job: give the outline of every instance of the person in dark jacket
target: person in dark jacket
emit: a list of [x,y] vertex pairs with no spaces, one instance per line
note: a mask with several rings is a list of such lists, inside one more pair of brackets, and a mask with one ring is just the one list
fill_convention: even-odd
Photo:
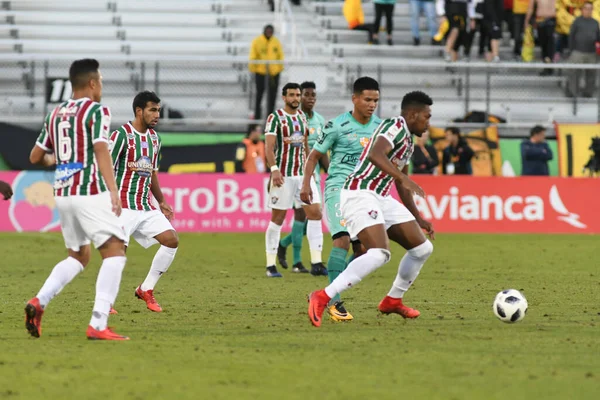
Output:
[[460,131],[457,127],[448,127],[445,132],[446,138],[450,144],[449,146],[444,149],[443,156],[443,165],[442,163],[443,174],[452,175],[472,175],[471,159],[474,157],[474,151],[469,146],[464,138],[462,138]]
[[421,137],[417,138],[411,162],[413,163],[412,174],[434,174],[435,168],[439,165],[439,161],[435,147],[428,143],[429,134],[426,130]]
[[537,125],[532,128],[530,132],[530,138],[521,142],[522,174],[524,176],[549,176],[548,161],[553,160],[553,154],[545,139],[545,135],[546,131],[544,127]]

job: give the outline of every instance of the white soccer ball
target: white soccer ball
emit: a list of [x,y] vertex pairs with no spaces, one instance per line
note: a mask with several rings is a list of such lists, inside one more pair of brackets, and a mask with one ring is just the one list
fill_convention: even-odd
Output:
[[493,311],[497,318],[504,322],[509,323],[518,322],[524,318],[528,308],[528,302],[522,293],[514,289],[502,290],[497,294],[493,304]]

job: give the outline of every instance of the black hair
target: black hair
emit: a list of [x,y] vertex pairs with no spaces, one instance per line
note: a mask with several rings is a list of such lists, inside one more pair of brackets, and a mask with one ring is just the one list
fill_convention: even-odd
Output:
[[535,125],[530,131],[530,137],[534,137],[533,136],[542,132],[547,131],[545,130],[547,129],[540,125]]
[[433,100],[425,93],[421,91],[413,91],[406,94],[403,98],[401,105],[401,110],[406,110],[409,108],[414,107],[421,108],[425,106],[430,106],[433,104]]
[[366,76],[357,79],[353,85],[353,94],[360,95],[363,91],[368,90],[375,90],[379,91],[379,83],[374,79]]
[[69,71],[69,79],[73,88],[82,88],[89,82],[90,78],[90,74],[97,74],[99,69],[99,63],[96,59],[82,59],[74,61],[71,65]]
[[316,91],[316,85],[314,82],[310,81],[306,81],[300,84],[300,86],[302,91],[304,91],[306,89],[315,89]]
[[266,33],[267,29],[270,29],[273,33],[274,35],[274,30],[275,32],[273,25],[269,24],[268,24],[264,26],[263,30],[263,34]]
[[260,127],[260,125],[258,124],[250,124],[247,131],[246,135],[247,139],[256,128]]
[[445,131],[450,131],[453,135],[457,135],[460,139],[461,135],[460,128],[451,126],[446,128]]
[[160,103],[161,101],[159,97],[154,92],[150,91],[142,91],[135,96],[132,106],[133,106],[134,115],[136,114],[136,110],[138,107],[144,110],[148,102]]
[[287,95],[287,90],[290,89],[296,89],[301,90],[301,86],[299,84],[291,82],[288,82],[282,89],[282,95],[285,96]]

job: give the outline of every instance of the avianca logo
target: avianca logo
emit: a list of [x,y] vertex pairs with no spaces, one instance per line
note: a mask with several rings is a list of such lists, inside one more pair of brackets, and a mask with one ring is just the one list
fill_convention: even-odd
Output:
[[579,220],[579,215],[568,211],[560,197],[557,187],[553,185],[550,191],[550,204],[557,213],[562,214],[556,218],[574,227],[580,229],[584,229],[588,226],[580,221]]
[[[449,189],[449,194],[439,197],[428,195],[425,199],[415,196],[415,203],[425,219],[444,219],[470,221],[492,220],[527,221],[545,221],[545,202],[540,196],[522,196],[514,195],[504,198],[498,195],[492,195],[478,196],[460,193],[459,188],[454,186]],[[560,197],[557,187],[553,185],[550,190],[549,195],[550,207],[559,214],[557,219],[579,229],[584,229],[588,226],[579,220],[579,215],[568,211]]]

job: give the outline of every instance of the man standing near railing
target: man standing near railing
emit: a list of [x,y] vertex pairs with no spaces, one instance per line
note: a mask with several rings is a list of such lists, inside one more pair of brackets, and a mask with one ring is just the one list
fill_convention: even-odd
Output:
[[[256,91],[256,98],[254,120],[260,120],[262,116],[261,104],[264,91],[267,90],[267,114],[272,113],[275,109],[276,96],[279,84],[279,76],[283,69],[283,63],[267,61],[284,61],[284,53],[280,42],[274,35],[274,27],[271,25],[266,25],[262,34],[258,36],[252,41],[249,58],[249,71],[255,75]],[[263,61],[263,63],[252,63],[252,61]]]
[[[593,4],[590,2],[585,2],[582,8],[582,15],[576,18],[571,26],[569,36],[569,50],[568,63],[575,63],[596,64],[598,59],[597,54],[600,43],[600,28],[597,20],[592,17],[593,9]],[[585,77],[585,83],[583,93],[583,97],[594,97],[596,82],[596,71],[592,69],[585,70],[569,70],[570,79],[566,89],[566,96],[571,97],[579,95],[579,79],[582,72]]]

